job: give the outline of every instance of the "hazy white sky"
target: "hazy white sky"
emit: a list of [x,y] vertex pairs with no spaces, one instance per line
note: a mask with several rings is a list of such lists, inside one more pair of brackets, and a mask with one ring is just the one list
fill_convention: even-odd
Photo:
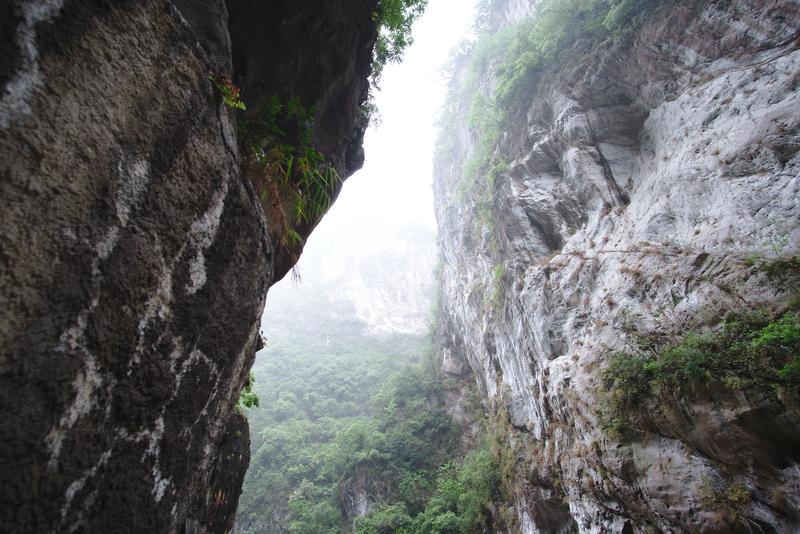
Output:
[[[451,51],[460,41],[470,35],[474,16],[474,0],[430,0],[425,13],[414,25],[414,43],[406,52],[403,63],[386,65],[381,82],[381,90],[376,99],[381,121],[367,131],[365,142],[366,161],[363,169],[348,179],[339,198],[320,225],[358,224],[401,225],[409,223],[419,223],[435,228],[432,192],[432,160],[436,135],[435,126],[445,93],[446,83],[441,70]],[[313,233],[308,246],[313,246]]]
[[[300,272],[317,273],[323,270],[344,270],[343,261],[352,268],[358,263],[358,253],[369,254],[368,246],[352,248],[353,242],[365,243],[364,230],[372,231],[378,240],[402,235],[415,240],[429,238],[433,245],[435,227],[432,187],[432,160],[436,137],[435,127],[446,91],[446,80],[442,73],[442,67],[457,44],[471,35],[475,0],[430,0],[424,16],[414,25],[414,43],[406,52],[403,63],[386,65],[383,73],[380,93],[375,97],[381,120],[367,131],[365,142],[366,162],[362,169],[346,181],[339,198],[310,237],[298,265]],[[291,282],[291,277],[287,276],[271,290],[262,324],[267,336],[271,335],[270,323],[271,302],[282,292],[289,294],[302,289]],[[325,258],[325,268],[316,264]],[[431,230],[428,234],[418,226],[423,226]],[[347,256],[333,259],[332,254]]]

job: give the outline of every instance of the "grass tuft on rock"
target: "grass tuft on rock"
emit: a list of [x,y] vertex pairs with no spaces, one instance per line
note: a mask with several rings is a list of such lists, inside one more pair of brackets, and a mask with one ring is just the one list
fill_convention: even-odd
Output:
[[672,342],[657,338],[641,338],[634,350],[613,353],[609,366],[602,373],[603,387],[607,395],[608,419],[605,426],[610,431],[622,434],[630,421],[655,398],[669,396],[680,398],[691,397],[704,388],[718,387],[758,394],[776,394],[781,398],[787,393],[796,394],[800,386],[800,314],[790,311],[772,318],[760,313],[732,315],[715,328],[688,333]]

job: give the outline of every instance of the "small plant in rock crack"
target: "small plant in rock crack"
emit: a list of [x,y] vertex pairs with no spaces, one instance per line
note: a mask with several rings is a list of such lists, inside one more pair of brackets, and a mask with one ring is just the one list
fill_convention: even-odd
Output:
[[262,181],[259,192],[262,202],[270,195],[287,200],[291,209],[290,213],[283,212],[284,223],[289,237],[294,241],[303,241],[290,225],[289,220],[299,223],[311,222],[320,218],[330,206],[333,192],[340,181],[337,171],[311,143],[314,109],[304,107],[297,97],[284,101],[274,95],[264,100],[253,116],[243,124],[244,138],[250,153],[262,171]]
[[247,408],[259,407],[259,397],[252,391],[255,380],[254,373],[251,371],[248,376],[248,379],[241,391],[236,407],[240,409]]
[[232,109],[246,110],[246,107],[244,103],[240,98],[240,89],[233,84],[229,77],[221,75],[212,75],[208,77],[214,87],[222,97],[225,104]]
[[493,280],[492,288],[491,303],[497,310],[502,306],[502,302],[504,291],[503,283],[506,276],[506,268],[504,264],[497,264],[492,271],[492,282]]

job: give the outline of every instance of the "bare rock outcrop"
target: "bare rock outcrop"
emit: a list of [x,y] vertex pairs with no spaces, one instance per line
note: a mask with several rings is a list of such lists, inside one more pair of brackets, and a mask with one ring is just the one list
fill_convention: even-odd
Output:
[[[636,341],[633,335],[669,331],[677,336],[730,311],[779,309],[792,294],[774,285],[746,258],[796,255],[800,247],[800,44],[797,31],[800,4],[792,0],[673,1],[647,14],[637,32],[589,46],[581,42],[541,72],[517,115],[505,125],[494,152],[509,164],[496,175],[487,198],[480,198],[461,182],[462,170],[476,149],[475,133],[462,124],[448,140],[450,149],[437,160],[435,188],[444,265],[442,279],[444,331],[440,344],[449,369],[469,364],[491,414],[500,421],[517,460],[509,490],[512,521],[497,528],[524,532],[793,532],[799,528],[798,406],[766,395],[712,388],[674,406],[653,407],[655,420],[633,439],[621,439],[604,429],[602,372],[613,353]],[[501,15],[509,11],[527,12],[515,2],[494,2]],[[490,63],[481,80],[490,85],[496,75]],[[463,119],[469,113],[466,104],[454,103]],[[463,70],[456,72],[456,87],[467,77]]]

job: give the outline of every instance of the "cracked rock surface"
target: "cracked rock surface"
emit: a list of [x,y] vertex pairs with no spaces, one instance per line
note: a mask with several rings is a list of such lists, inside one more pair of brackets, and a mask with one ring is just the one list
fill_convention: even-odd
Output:
[[[578,44],[559,63],[546,68],[518,116],[505,126],[495,153],[510,163],[490,189],[491,225],[485,224],[484,199],[468,195],[459,202],[460,173],[474,150],[475,134],[462,125],[455,131],[451,152],[438,157],[434,187],[443,258],[441,351],[446,373],[463,376],[463,365],[470,367],[490,412],[507,423],[507,438],[517,457],[510,504],[515,519],[496,528],[522,532],[796,532],[800,490],[798,409],[721,391],[677,408],[678,415],[629,442],[619,442],[601,428],[601,372],[612,352],[627,347],[626,331],[654,332],[674,324],[679,332],[696,324],[700,317],[753,306],[777,307],[788,297],[744,261],[754,254],[796,255],[800,245],[800,56],[796,21],[800,15],[799,2],[735,0],[727,2],[682,1],[653,12],[634,35],[590,47]],[[745,486],[752,499],[733,514],[703,497],[710,484],[718,487]],[[528,15],[536,2],[494,2],[498,19]],[[465,117],[467,103],[456,103]]]

